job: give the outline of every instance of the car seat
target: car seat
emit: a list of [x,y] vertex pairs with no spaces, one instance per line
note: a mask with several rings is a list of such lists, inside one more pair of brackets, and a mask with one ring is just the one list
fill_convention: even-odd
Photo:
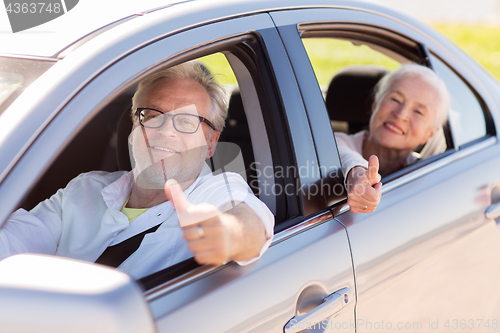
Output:
[[353,134],[368,128],[368,125],[371,114],[371,108],[373,101],[373,89],[378,81],[388,72],[384,67],[369,65],[351,65],[343,68],[335,74],[330,83],[326,94],[325,103],[331,120],[348,122],[348,134]]
[[250,172],[252,162],[255,160],[254,158],[249,128],[247,118],[244,109],[241,95],[239,90],[235,90],[231,95],[228,107],[228,115],[226,119],[225,127],[220,137],[219,142],[230,142],[235,144],[240,147],[244,162],[245,169]]

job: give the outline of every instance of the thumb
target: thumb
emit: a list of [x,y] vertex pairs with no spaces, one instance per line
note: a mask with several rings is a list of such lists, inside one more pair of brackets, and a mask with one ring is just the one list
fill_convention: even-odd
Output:
[[371,155],[368,162],[368,179],[371,185],[373,185],[379,182],[379,177],[378,173],[379,167],[379,161],[377,156],[375,155]]
[[192,205],[187,199],[183,192],[182,188],[177,182],[177,181],[173,179],[169,179],[166,183],[164,188],[166,196],[172,203],[175,209],[178,213],[187,211],[188,208]]

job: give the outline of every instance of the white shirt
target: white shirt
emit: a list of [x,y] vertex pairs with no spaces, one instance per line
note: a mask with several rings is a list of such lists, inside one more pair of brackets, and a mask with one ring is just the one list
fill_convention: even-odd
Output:
[[[19,253],[36,253],[56,255],[93,262],[102,254],[107,247],[121,242],[158,224],[163,223],[155,232],[146,234],[139,248],[117,268],[136,278],[141,278],[193,256],[183,238],[176,214],[170,201],[165,202],[149,209],[131,222],[120,210],[131,191],[134,180],[132,172],[121,171],[112,173],[96,171],[82,174],[70,181],[66,187],[57,191],[52,197],[40,203],[29,212],[21,208],[12,214],[9,220],[0,231],[0,259]],[[243,202],[249,206],[263,222],[266,230],[267,240],[260,253],[261,256],[272,241],[274,217],[265,204],[255,197],[242,177],[235,173],[225,173],[213,176],[206,164],[199,177],[184,193],[190,202],[197,204],[205,202],[221,207],[231,202]],[[238,263],[247,264],[258,258]]]
[[335,137],[341,161],[343,174],[345,178],[346,178],[350,170],[356,166],[361,166],[368,170],[368,161],[363,158],[362,153],[362,148],[364,137],[367,132],[363,130],[354,134],[350,135],[340,132],[334,132]]

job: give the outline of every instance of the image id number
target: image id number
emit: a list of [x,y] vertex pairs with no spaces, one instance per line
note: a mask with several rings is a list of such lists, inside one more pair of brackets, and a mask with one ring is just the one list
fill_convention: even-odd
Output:
[[55,4],[49,3],[48,4],[41,2],[37,3],[9,3],[6,9],[8,13],[13,13],[17,14],[21,13],[25,14],[29,13],[33,14],[38,13],[54,13],[59,14],[62,10],[60,3],[53,3]]
[[460,320],[456,319],[448,319],[444,324],[444,328],[449,329],[454,329],[452,330],[459,329],[461,330],[466,329],[490,329],[495,330],[499,327],[497,319],[490,320],[476,319],[467,319],[469,320],[463,319]]

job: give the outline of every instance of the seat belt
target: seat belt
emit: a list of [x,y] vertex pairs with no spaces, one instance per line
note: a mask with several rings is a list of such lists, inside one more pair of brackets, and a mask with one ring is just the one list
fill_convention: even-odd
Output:
[[95,262],[96,263],[110,266],[116,268],[135,252],[139,247],[142,241],[146,234],[154,232],[158,229],[161,223],[155,226],[121,242],[112,246],[107,247],[105,251],[101,255]]

